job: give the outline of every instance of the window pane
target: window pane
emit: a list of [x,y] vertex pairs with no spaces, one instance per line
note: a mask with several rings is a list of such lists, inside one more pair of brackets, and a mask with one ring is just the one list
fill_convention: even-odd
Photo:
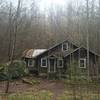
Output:
[[86,59],[80,59],[80,68],[86,68]]
[[65,43],[62,45],[63,47],[62,46],[63,50],[68,50],[68,43]]
[[63,60],[58,60],[58,67],[62,67],[63,65]]
[[47,60],[45,59],[41,59],[41,65],[42,67],[46,67],[47,65]]
[[32,65],[33,63],[33,61],[31,59],[29,62],[29,65]]
[[42,66],[46,66],[46,60],[42,60]]
[[80,64],[81,66],[79,67],[84,67],[84,60],[80,60]]
[[63,44],[63,50],[67,50],[65,49],[67,48],[65,44]]

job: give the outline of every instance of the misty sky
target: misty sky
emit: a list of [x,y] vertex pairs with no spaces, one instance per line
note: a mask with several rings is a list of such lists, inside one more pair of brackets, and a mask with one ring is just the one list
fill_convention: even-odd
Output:
[[[31,3],[31,0],[23,0],[23,2],[24,6],[25,6],[29,7]],[[18,0],[8,0],[6,1],[11,2],[16,6],[18,2]]]
[[[77,4],[77,1],[79,4],[79,1],[82,5],[84,0],[35,0],[37,1],[41,1],[37,3],[39,3],[39,6],[40,10],[44,12],[47,8],[47,11],[49,7],[53,5],[57,7],[58,6],[60,6],[62,8],[66,6],[67,6],[68,2],[72,2],[72,3]],[[32,0],[21,0],[23,1],[22,5],[24,5],[26,7],[30,8],[31,3],[32,5]],[[15,7],[16,5],[17,7],[18,0],[7,0],[9,3],[11,1]],[[75,2],[73,2],[73,1],[74,1]]]
[[[68,2],[69,0],[40,0],[40,3],[42,6],[46,6],[47,5],[48,6],[51,2],[56,3],[57,5],[64,5],[65,2]],[[29,7],[32,1],[32,0],[23,0],[23,3],[25,6]],[[7,0],[9,3],[10,1],[15,5],[17,5],[18,0]],[[70,1],[71,1],[71,0]]]

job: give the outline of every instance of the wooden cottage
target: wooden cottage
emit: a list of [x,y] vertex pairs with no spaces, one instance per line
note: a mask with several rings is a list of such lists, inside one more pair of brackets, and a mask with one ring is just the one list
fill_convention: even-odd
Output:
[[[32,50],[34,49],[24,51],[23,55],[23,59],[25,60],[30,71],[31,72],[37,72],[39,74],[43,73],[48,74],[52,73],[57,74],[59,73],[61,75],[69,75],[67,76],[74,75],[86,75],[93,76],[93,77],[99,74],[100,72],[100,65],[99,60],[100,62],[100,58],[99,54],[96,53],[90,50],[89,51],[89,61],[87,58],[87,49],[85,47],[81,46],[81,47],[76,45],[73,43],[67,40],[60,43],[59,43],[48,49],[38,49]],[[88,64],[87,62],[88,60]]]

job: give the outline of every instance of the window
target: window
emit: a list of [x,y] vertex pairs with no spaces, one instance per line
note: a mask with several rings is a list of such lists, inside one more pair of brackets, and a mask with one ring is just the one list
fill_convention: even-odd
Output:
[[28,62],[28,66],[33,66],[34,65],[34,61],[33,60],[29,60]]
[[58,68],[63,68],[63,59],[58,59],[58,63],[57,64]]
[[46,58],[42,58],[41,61],[41,67],[47,67],[47,59]]
[[79,67],[82,68],[86,68],[86,58],[81,58],[79,61]]
[[67,51],[68,49],[68,43],[63,43],[62,46],[62,51]]

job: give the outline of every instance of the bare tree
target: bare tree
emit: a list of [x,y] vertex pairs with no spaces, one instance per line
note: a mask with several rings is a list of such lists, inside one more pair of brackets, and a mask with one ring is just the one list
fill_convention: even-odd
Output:
[[[15,26],[12,26],[14,28],[13,31],[13,38],[11,42],[11,38],[12,34],[11,36],[11,30],[10,31],[10,40],[9,51],[10,53],[10,48],[11,50],[11,54],[9,53],[10,54],[9,56],[10,64],[8,68],[8,79],[5,92],[8,93],[9,89],[10,79],[11,79],[10,70],[10,66],[11,68],[13,63],[14,57],[16,46],[16,38],[17,32],[18,22],[18,18],[20,14],[20,10],[21,0],[18,0],[18,5],[17,9],[14,20],[14,24],[13,25]],[[9,18],[9,25],[11,25],[11,18],[10,20]],[[10,7],[10,11],[9,15],[12,15],[11,14],[11,5]],[[12,41],[12,47],[10,47],[11,43]],[[11,17],[11,16],[8,17],[10,18]],[[10,27],[11,28],[11,26]]]
[[87,42],[87,60],[88,72],[88,80],[89,78],[89,0],[86,0],[86,5],[87,17],[87,30],[86,28],[87,34],[87,40],[86,38]]

